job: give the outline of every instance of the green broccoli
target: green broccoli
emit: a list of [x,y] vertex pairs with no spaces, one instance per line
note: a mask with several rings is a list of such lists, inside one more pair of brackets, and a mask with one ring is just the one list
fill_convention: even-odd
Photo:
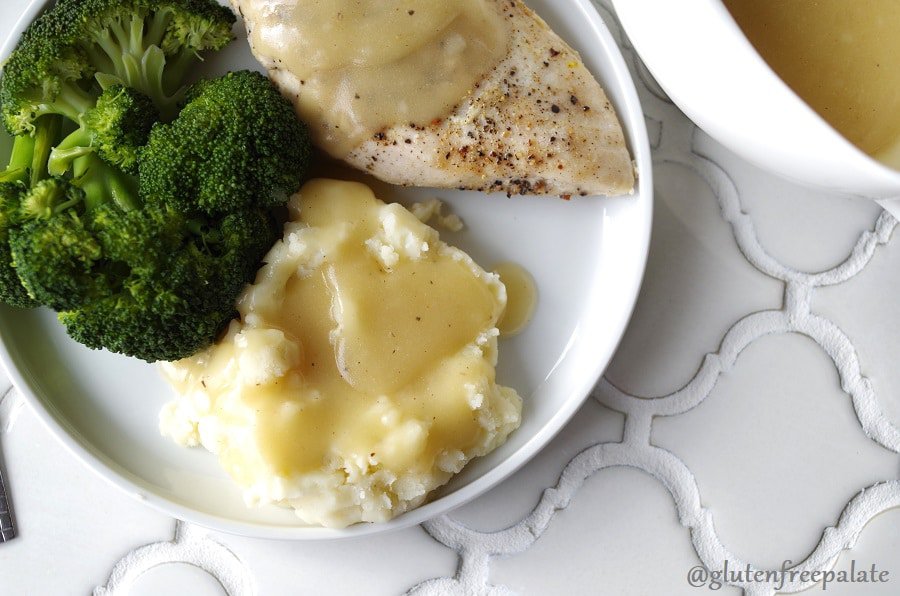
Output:
[[299,187],[309,163],[311,152],[308,132],[304,124],[297,119],[292,107],[267,78],[257,72],[239,71],[214,80],[199,82],[188,91],[185,104],[177,119],[168,124],[158,123],[152,129],[149,140],[140,157],[140,193],[146,199],[161,200],[178,209],[199,208],[209,214],[224,213],[252,205],[272,206],[284,203]]
[[18,214],[22,195],[26,192],[27,188],[22,180],[9,182],[0,182],[0,301],[19,308],[32,308],[40,304],[30,296],[21,281],[12,263],[12,257],[9,244],[9,232],[19,219]]
[[290,105],[261,74],[241,72],[185,89],[185,82],[203,50],[219,50],[232,39],[233,14],[213,0],[62,0],[27,29],[5,67],[0,85],[0,115],[7,130],[15,136],[8,167],[0,173],[0,300],[21,307],[45,305],[57,310],[71,337],[92,348],[105,348],[149,361],[181,359],[208,345],[235,314],[235,300],[280,232],[270,211],[298,188],[310,157],[309,133],[296,118]]
[[60,311],[59,317],[73,338],[91,348],[105,348],[149,361],[181,359],[210,344],[234,315],[234,302],[244,285],[252,279],[260,260],[277,236],[268,211],[252,207],[220,218],[181,212],[156,202],[125,210],[112,200],[93,206],[87,201],[85,192],[61,178],[50,178],[21,196],[16,214],[19,224],[9,230],[9,244],[14,270],[31,299]]
[[[209,345],[236,314],[234,303],[242,288],[251,280],[261,258],[276,239],[267,214],[259,209],[243,211],[209,223],[209,232],[186,235],[179,247],[174,244],[164,259],[150,265],[135,261],[134,252],[129,253],[134,267],[120,291],[75,310],[60,313],[59,317],[73,338],[92,348],[102,347],[149,361],[179,359],[193,354]],[[186,230],[205,226],[182,219]],[[168,218],[175,212],[163,210],[161,217]],[[170,240],[178,241],[177,233]]]
[[32,164],[33,154],[35,147],[35,139],[29,135],[21,135],[14,138],[9,161],[7,168],[0,173],[0,183],[4,183],[24,181],[29,175],[29,169]]
[[51,152],[48,163],[50,175],[59,176],[69,171],[75,159],[94,154],[110,165],[116,166],[126,173],[137,174],[137,164],[139,149],[146,143],[151,127],[159,118],[159,114],[151,100],[138,91],[118,85],[113,85],[105,90],[99,97],[95,106],[80,117],[81,126],[61,141]]
[[32,186],[48,176],[47,162],[54,145],[59,139],[62,126],[62,117],[54,115],[43,116],[39,121],[31,134],[24,134],[14,137],[12,150],[7,168],[0,173],[0,182],[28,181]]
[[77,123],[80,115],[92,108],[101,89],[120,84],[138,90],[150,97],[161,112],[171,115],[180,97],[184,81],[204,50],[221,50],[233,37],[231,30],[235,20],[233,13],[213,0],[59,0],[56,6],[36,20],[25,32],[5,66],[0,95],[5,127],[14,135],[33,132],[36,123],[46,114],[60,114]]
[[8,245],[15,271],[29,295],[37,302],[58,310],[76,307],[103,294],[108,284],[104,271],[97,269],[104,253],[85,219],[85,193],[62,178],[50,178],[39,182],[36,186],[21,195],[18,211],[14,216],[18,224],[8,231]]
[[23,198],[29,194],[29,187],[36,187],[47,175],[47,159],[51,151],[54,140],[58,137],[62,121],[60,117],[51,115],[43,117],[33,136],[26,134],[15,137],[8,167],[0,175],[0,301],[22,309],[38,306],[39,302],[29,295],[15,270],[9,244],[11,230],[22,222],[20,208]]
[[219,51],[233,39],[232,28],[236,20],[232,11],[212,0],[59,0],[54,11],[59,30],[68,36],[69,43],[83,52],[102,87],[120,84],[136,89],[151,97],[162,112],[175,108],[181,87],[191,68],[197,64],[200,53],[208,50]]
[[[142,119],[148,117],[141,99],[131,91],[119,96],[116,91],[124,86],[149,96],[157,108],[173,116],[191,65],[199,61],[201,51],[220,49],[232,39],[233,13],[213,0],[60,0],[55,7],[34,21],[22,35],[17,46],[3,68],[0,84],[0,110],[5,128],[15,136],[13,156],[9,166],[0,175],[0,182],[20,180],[29,175],[32,186],[48,176],[47,162],[52,148],[61,142],[62,117],[84,129],[67,139],[57,153],[54,170],[57,175],[70,168],[84,145],[86,132],[111,125],[109,108],[131,110],[119,131],[107,128],[109,144],[97,145],[97,137],[91,139],[100,156],[123,170],[136,173],[135,147],[146,132]],[[91,186],[95,192],[101,190],[103,179],[110,178],[112,187],[104,194],[130,201],[123,189],[136,185],[91,158],[81,160],[79,167],[82,186]],[[104,89],[114,88],[105,101],[97,105]],[[94,122],[83,121],[93,113]],[[120,105],[133,100],[133,106]]]
[[94,87],[92,79],[94,72],[83,53],[76,48],[66,47],[56,31],[53,17],[54,11],[50,11],[35,21],[25,32],[3,68],[3,76],[0,82],[0,104],[5,127],[13,135],[34,134],[36,125],[45,121],[44,116],[57,114],[76,122],[80,114],[93,107],[98,92]]

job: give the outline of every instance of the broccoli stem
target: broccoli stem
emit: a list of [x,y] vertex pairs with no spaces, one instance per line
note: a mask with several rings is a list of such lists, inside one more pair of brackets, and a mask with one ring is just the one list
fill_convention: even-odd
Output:
[[144,34],[144,18],[135,13],[131,19],[129,30],[129,38],[128,45],[133,53],[138,53],[142,54],[146,45]]
[[38,118],[34,124],[34,134],[17,135],[13,141],[13,149],[9,159],[9,166],[0,175],[0,182],[28,181],[33,189],[35,184],[48,177],[47,164],[50,153],[57,141],[62,130],[62,116],[50,115]]
[[104,89],[114,84],[120,83],[143,92],[155,100],[156,98],[145,83],[146,77],[142,63],[144,50],[140,47],[136,48],[131,47],[131,41],[129,33],[118,23],[114,23],[95,37],[95,43],[102,50],[102,54],[96,50],[88,51],[88,55],[97,70],[96,79]]
[[55,148],[52,152],[48,166],[48,173],[55,176],[60,176],[64,174],[68,171],[75,159],[94,153],[94,148],[87,146],[75,146],[65,149]]
[[52,105],[48,106],[47,114],[55,113],[63,115],[73,121],[78,122],[81,114],[92,108],[96,101],[96,97],[74,84],[65,84],[60,91],[59,95]]
[[60,115],[78,123],[80,115],[93,107],[96,98],[75,85],[65,84],[61,89],[56,99],[49,103],[35,104],[29,107],[27,113],[22,114],[18,121],[11,125],[11,130],[17,133],[35,134],[35,121],[47,116]]
[[95,74],[95,78],[103,89],[119,84],[138,90],[149,97],[160,112],[164,120],[171,120],[177,113],[177,104],[180,99],[181,95],[177,94],[170,96],[165,92],[163,80],[167,62],[166,57],[161,49],[156,46],[152,46],[146,50],[139,63],[131,55],[122,56],[120,69],[114,75],[100,72]]
[[83,190],[85,194],[85,205],[89,211],[107,202],[113,201],[122,209],[126,211],[140,208],[141,203],[138,198],[136,181],[130,176],[107,164],[95,154],[91,153],[73,160],[73,178],[72,183]]
[[144,36],[144,44],[148,47],[153,45],[157,46],[161,46],[163,38],[173,17],[172,9],[168,8],[161,8],[153,15],[146,27],[147,32]]
[[182,50],[178,54],[168,57],[165,70],[163,72],[163,88],[174,93],[183,86],[188,74],[189,70],[203,60],[198,54],[191,50]]
[[166,78],[169,68],[169,61],[162,49],[155,45],[147,48],[141,59],[141,81],[135,87],[151,98],[164,120],[169,121],[177,115],[177,104],[180,98],[179,96],[171,96],[167,91],[165,84]]
[[81,203],[84,199],[80,197],[73,197],[61,203],[56,203],[52,210],[53,214],[62,213],[71,208]]
[[35,122],[34,145],[31,167],[31,186],[33,187],[40,181],[48,177],[48,162],[52,149],[59,139],[62,127],[62,117],[57,115],[48,115],[40,118]]
[[96,43],[105,54],[112,65],[112,69],[116,74],[121,75],[124,71],[124,67],[122,60],[124,54],[124,50],[113,38],[109,30],[105,29],[94,38]]
[[24,134],[14,137],[13,146],[8,166],[0,175],[0,182],[15,182],[25,180],[28,175],[28,169],[31,165],[34,152],[34,138],[30,135]]
[[19,135],[15,137],[9,163],[7,170],[26,168],[31,166],[35,145],[35,139],[30,135]]
[[[98,71],[95,78],[104,90],[114,84],[122,84],[140,91],[151,98],[166,120],[175,116],[180,96],[167,94],[164,83],[170,81],[181,81],[185,76],[192,62],[178,66],[178,74],[174,77],[165,76],[167,71],[167,57],[159,46],[172,19],[170,11],[159,11],[148,23],[145,17],[134,15],[125,23],[117,21],[112,23],[95,38],[96,45],[86,48],[89,59]],[[180,82],[174,86],[180,88]]]
[[98,74],[104,73],[110,71],[115,71],[115,66],[111,60],[105,52],[98,50],[97,45],[92,45],[85,48],[86,53],[89,61],[96,70]]
[[91,136],[85,128],[80,127],[66,137],[52,150],[48,163],[48,170],[51,175],[60,176],[70,169],[74,160],[95,151],[91,146]]

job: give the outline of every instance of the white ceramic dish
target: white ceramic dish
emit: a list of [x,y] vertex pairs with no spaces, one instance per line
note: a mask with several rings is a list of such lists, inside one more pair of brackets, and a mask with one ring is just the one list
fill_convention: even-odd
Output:
[[[611,358],[633,310],[648,252],[652,204],[651,158],[639,100],[620,52],[589,0],[533,0],[528,3],[581,52],[587,64],[604,85],[618,111],[641,175],[635,196],[610,199],[585,198],[568,201],[544,198],[513,198],[454,191],[402,190],[401,202],[438,195],[468,224],[462,233],[444,235],[486,266],[510,260],[523,264],[537,279],[541,298],[534,318],[526,332],[501,344],[499,382],[516,387],[525,398],[522,426],[501,449],[472,463],[426,505],[386,523],[358,525],[343,530],[303,527],[291,511],[273,507],[251,509],[244,506],[237,488],[220,469],[214,457],[203,450],[180,448],[158,434],[157,417],[160,406],[172,396],[153,365],[113,354],[88,350],[69,339],[51,311],[0,308],[0,356],[11,378],[46,425],[77,456],[108,481],[165,513],[219,530],[257,537],[292,539],[327,539],[365,535],[417,524],[467,502],[507,477],[545,445],[577,410]],[[245,41],[240,40],[207,63],[211,72],[255,67]],[[32,3],[16,30],[21,31],[46,3]],[[6,42],[3,57],[14,48],[15,39]]]
[[762,167],[805,185],[878,199],[896,216],[900,217],[900,173],[871,158],[841,136],[793,92],[764,61],[743,34],[721,0],[694,0],[690,2],[674,2],[670,0],[613,0],[617,14],[630,39],[650,71],[672,100],[702,129],[735,152]]

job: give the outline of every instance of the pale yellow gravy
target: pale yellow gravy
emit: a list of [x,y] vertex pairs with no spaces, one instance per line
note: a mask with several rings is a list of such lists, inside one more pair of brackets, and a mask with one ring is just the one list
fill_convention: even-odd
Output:
[[[291,205],[296,228],[276,250],[238,306],[243,318],[222,341],[203,354],[172,365],[165,373],[182,396],[200,395],[221,436],[210,440],[227,470],[243,485],[257,485],[266,474],[290,477],[323,469],[332,460],[360,462],[395,474],[429,472],[453,454],[479,455],[506,435],[491,436],[491,429],[504,427],[493,418],[518,421],[519,398],[512,389],[495,386],[496,336],[489,335],[504,311],[507,296],[502,284],[479,268],[465,254],[440,242],[437,234],[399,205],[384,205],[364,184],[316,179],[306,184]],[[438,471],[437,485],[450,476]]]
[[494,267],[493,271],[499,275],[507,290],[507,305],[501,318],[498,323],[498,328],[502,336],[512,336],[521,332],[531,320],[537,303],[537,291],[535,281],[529,272],[520,265],[510,262],[505,262]]
[[900,170],[900,24],[900,0],[723,0],[753,45],[786,83],[839,132],[865,152]]
[[242,4],[242,12],[255,26],[249,35],[255,51],[273,57],[276,67],[291,70],[301,81],[297,106],[301,117],[311,125],[318,144],[336,157],[343,157],[363,140],[385,128],[402,123],[427,124],[447,113],[473,90],[474,84],[507,54],[507,22],[483,0],[260,0]]

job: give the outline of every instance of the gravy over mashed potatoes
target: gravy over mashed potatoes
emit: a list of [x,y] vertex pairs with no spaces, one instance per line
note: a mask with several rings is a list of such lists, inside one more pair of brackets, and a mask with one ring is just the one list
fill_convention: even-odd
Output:
[[422,503],[430,491],[443,484],[473,458],[495,450],[520,423],[521,400],[515,390],[495,384],[498,324],[506,304],[506,289],[496,274],[485,272],[463,252],[442,242],[433,230],[400,205],[380,202],[364,184],[320,179],[308,182],[290,202],[292,220],[237,306],[241,316],[216,345],[188,359],[163,365],[163,372],[179,395],[160,414],[160,430],[182,445],[202,445],[218,455],[224,468],[243,487],[246,500],[253,504],[275,503],[292,507],[305,522],[339,528],[361,521],[384,521]]

